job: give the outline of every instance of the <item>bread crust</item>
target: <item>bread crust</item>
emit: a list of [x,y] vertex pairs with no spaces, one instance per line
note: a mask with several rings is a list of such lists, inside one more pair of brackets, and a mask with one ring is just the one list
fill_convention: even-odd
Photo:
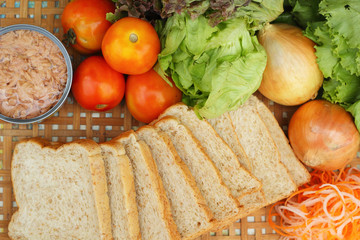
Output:
[[[251,104],[247,100],[242,107],[251,107],[251,112],[256,115],[259,120],[261,123],[263,129],[262,133],[266,135],[268,140],[268,145],[271,145],[271,149],[274,149],[276,156],[276,162],[286,173],[285,175],[287,176],[289,181],[292,186],[291,192],[278,194],[278,195],[270,200],[265,198],[265,202],[261,207],[274,203],[284,198],[289,196],[292,192],[296,191],[297,187],[294,181],[291,177],[289,171],[281,161],[281,157],[278,148],[273,139],[268,129],[264,123],[263,122],[259,114],[254,106],[250,105]],[[238,114],[237,112],[241,107],[240,108],[233,111],[232,114]],[[232,124],[236,125],[236,122]],[[264,191],[265,195],[267,194]],[[231,119],[233,121],[232,116]]]
[[[222,115],[226,118],[227,118],[230,123],[233,133],[234,133],[232,137],[233,137],[234,140],[238,145],[242,155],[245,159],[242,160],[247,163],[245,164],[250,167],[248,168],[251,168],[251,163],[242,145],[241,145],[237,135],[236,134],[234,125],[230,118],[229,114],[230,113],[226,112]],[[251,173],[251,169],[249,169],[250,175]],[[262,185],[261,181],[260,184]],[[261,189],[261,188],[262,187],[258,188]],[[253,177],[255,177],[254,175]]]
[[182,240],[189,239],[193,239],[202,235],[210,230],[214,227],[214,222],[215,220],[211,211],[206,204],[206,202],[197,186],[194,178],[185,163],[181,160],[168,136],[158,128],[154,126],[146,125],[139,128],[136,132],[138,134],[144,131],[153,131],[157,133],[161,138],[173,154],[175,160],[175,164],[180,167],[184,177],[189,186],[193,193],[193,194],[197,200],[197,204],[202,210],[207,218],[206,222],[209,222],[209,226],[206,228],[191,235],[187,236],[182,236]]
[[[109,202],[107,185],[106,178],[105,169],[100,150],[98,147],[99,152],[93,155],[89,159],[93,183],[93,187],[95,194],[95,198],[99,221],[100,225],[100,229],[102,229],[101,238],[104,240],[109,239],[113,239],[112,235],[111,224],[111,212]],[[85,147],[93,149],[97,148],[97,145],[91,144],[89,142],[85,142]]]
[[[270,110],[263,102],[259,100],[256,96],[252,95],[249,99],[256,107],[256,109],[261,119],[267,128],[271,136],[272,135],[269,126],[272,125],[271,127],[273,128],[277,128],[279,134],[280,139],[279,139],[291,152],[293,151],[285,134],[280,127],[279,124]],[[302,176],[301,177],[302,181],[297,181],[297,182],[293,179],[295,183],[296,183],[298,187],[310,181],[311,176],[309,172],[305,167],[298,159],[294,153],[292,157],[292,158],[294,162],[297,161],[297,165],[296,169],[291,169],[287,168],[291,177],[292,177],[296,174],[301,174]],[[262,113],[268,116],[269,116],[269,118],[270,122],[264,120],[262,116]],[[284,158],[280,156],[281,162],[287,167],[283,159]],[[277,147],[279,143],[273,138],[275,144]]]
[[[289,179],[294,187],[292,192],[294,192],[297,190],[297,186],[290,174],[289,170],[281,160],[281,156],[277,145],[276,144],[274,140],[271,136],[271,134],[269,130],[266,126],[257,110],[256,109],[256,113],[261,121],[264,125],[266,129],[266,132],[272,144],[276,150],[278,158],[278,164],[281,165],[286,172],[289,177]],[[272,204],[285,198],[288,197],[289,194],[282,194],[280,195],[279,195],[271,201],[267,201],[265,205],[263,206],[266,206]]]
[[[39,137],[35,138],[30,138],[19,141],[15,147],[14,152],[12,159],[12,164],[14,160],[14,156],[18,153],[18,145],[23,144],[31,143],[39,146],[41,149],[48,148],[52,150],[55,153],[63,148],[71,147],[76,145],[84,149],[88,153],[89,163],[93,186],[95,205],[97,212],[97,216],[99,224],[99,228],[100,235],[102,240],[113,240],[111,229],[111,216],[109,204],[109,200],[107,194],[107,188],[104,165],[101,156],[100,147],[95,141],[87,139],[82,139],[78,140],[68,143],[59,143],[51,142]],[[15,200],[17,190],[14,183],[14,174],[11,174],[11,178],[13,185]],[[11,218],[10,226],[14,222],[18,214],[17,213]],[[18,207],[17,211],[21,211],[21,207],[22,203],[16,201]]]
[[[257,182],[258,186],[256,189],[249,189],[243,188],[240,195],[236,196],[237,199],[240,199],[246,195],[261,189],[262,183],[255,176],[242,166],[238,160],[236,155],[232,149],[228,145],[224,140],[215,130],[208,121],[198,122],[200,127],[206,128],[215,139],[221,143],[220,145],[224,148],[226,148],[226,152],[230,154],[235,161],[232,161],[232,168],[236,169],[245,173],[248,174],[248,177]],[[193,111],[193,109],[181,102],[175,104],[167,109],[161,114],[158,119],[161,119],[167,116],[172,116],[178,120],[182,124],[186,126],[187,128],[192,129],[189,127],[189,123],[184,121],[177,116],[171,112],[177,112],[181,114],[183,112],[188,112]],[[195,137],[202,147],[203,150],[206,154],[207,150],[206,147],[204,147],[202,142],[197,138]],[[219,171],[221,178],[224,179],[225,175]],[[196,121],[202,121],[198,119],[199,118],[194,119]],[[230,190],[234,187],[231,186],[227,186],[231,189]],[[211,161],[215,161],[212,158]]]
[[128,138],[135,138],[138,143],[143,156],[149,170],[149,177],[151,178],[151,182],[154,184],[155,192],[157,195],[160,202],[159,206],[161,211],[160,214],[164,220],[165,225],[165,229],[168,233],[171,239],[181,239],[180,234],[177,229],[177,227],[172,216],[170,206],[169,200],[167,198],[160,176],[158,175],[158,171],[154,160],[152,157],[150,150],[147,145],[143,141],[138,139],[134,131],[130,130],[119,135],[118,137],[114,138],[115,141],[119,141],[121,142]]
[[[235,207],[233,210],[239,212],[235,214],[231,216],[227,216],[226,218],[222,219],[215,219],[213,229],[216,229],[231,220],[233,221],[237,220],[237,216],[240,211],[241,212],[242,207],[237,199],[232,195],[230,190],[225,184],[222,179],[220,172],[216,167],[212,160],[210,159],[203,148],[203,147],[196,137],[192,135],[190,130],[185,126],[184,127],[187,131],[198,149],[201,151],[204,156],[207,156],[207,160],[213,167],[215,171],[216,176],[219,180],[220,185],[223,186],[224,190],[227,192],[227,196],[232,200],[235,205]],[[179,120],[175,117],[171,116],[164,116],[157,121],[153,122],[154,126],[158,127],[160,124],[165,123],[168,121],[174,121],[178,124],[181,124]]]
[[112,151],[116,158],[118,159],[117,164],[117,169],[122,176],[123,182],[117,183],[123,185],[122,187],[125,200],[124,204],[127,211],[127,219],[126,225],[130,239],[128,240],[140,240],[141,236],[138,217],[138,211],[136,203],[136,197],[134,179],[133,172],[130,161],[126,154],[125,149],[122,143],[117,141],[111,140],[110,141],[101,143],[100,146],[108,151]]
[[169,200],[167,199],[164,187],[161,179],[158,173],[156,165],[153,159],[150,151],[146,143],[141,140],[137,142],[141,145],[142,152],[147,157],[145,158],[149,167],[152,172],[152,173],[151,177],[154,183],[156,183],[156,187],[158,191],[160,202],[161,200],[162,215],[164,216],[165,220],[166,229],[168,229],[171,237],[171,239],[181,239],[175,223],[172,216]]
[[[251,206],[247,205],[243,205],[244,207],[239,213],[236,217],[236,219],[231,220],[227,222],[225,222],[221,225],[217,226],[217,228],[214,228],[210,231],[217,232],[226,228],[233,224],[236,220],[240,219],[247,216],[252,213],[260,209],[265,206],[265,197],[263,192],[260,188],[258,191],[245,196],[244,198],[250,197],[252,196],[256,196],[255,202]],[[242,204],[241,200],[244,200],[240,198],[240,204]]]

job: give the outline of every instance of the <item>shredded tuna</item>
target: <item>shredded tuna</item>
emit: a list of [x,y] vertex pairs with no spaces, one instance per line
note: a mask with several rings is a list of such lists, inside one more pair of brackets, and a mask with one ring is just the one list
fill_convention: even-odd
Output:
[[0,113],[11,118],[26,119],[38,116],[46,112],[55,105],[62,95],[67,81],[67,69],[65,60],[58,46],[45,36],[35,31],[25,30],[16,30],[4,34],[0,36]]

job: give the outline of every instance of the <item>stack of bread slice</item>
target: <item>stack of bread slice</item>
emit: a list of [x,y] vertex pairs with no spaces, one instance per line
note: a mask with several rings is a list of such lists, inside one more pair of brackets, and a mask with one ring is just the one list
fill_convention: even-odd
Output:
[[12,177],[16,199],[19,209],[13,216],[9,228],[9,236],[14,239],[185,239],[193,239],[209,231],[217,231],[258,209],[287,197],[301,185],[310,180],[310,174],[295,156],[283,132],[273,115],[263,103],[252,95],[248,101],[236,110],[210,120],[200,120],[191,108],[181,103],[175,104],[162,113],[157,120],[135,131],[130,130],[107,142],[99,144],[89,140],[80,140],[62,145],[49,143],[39,139],[28,139],[17,144],[13,157],[12,168]]

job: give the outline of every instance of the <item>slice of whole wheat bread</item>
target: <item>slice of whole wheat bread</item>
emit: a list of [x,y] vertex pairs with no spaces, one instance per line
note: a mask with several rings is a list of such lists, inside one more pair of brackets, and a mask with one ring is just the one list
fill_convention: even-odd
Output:
[[13,155],[11,173],[14,193],[19,210],[13,215],[9,227],[9,236],[15,240],[43,240],[77,239],[86,240],[112,239],[111,228],[111,218],[104,165],[101,155],[100,146],[91,140],[80,140],[64,144],[54,144],[39,138],[20,141],[16,146]]
[[166,116],[172,116],[178,119],[182,124],[186,126],[200,143],[206,153],[217,167],[224,182],[229,188],[233,196],[238,199],[261,188],[261,182],[243,167],[240,164],[235,154],[222,138],[218,135],[211,125],[207,121],[199,119],[191,108],[182,103],[178,103],[165,110],[159,117],[160,119]]
[[236,134],[235,129],[231,120],[228,112],[225,112],[225,113],[216,118],[211,119],[207,119],[207,120],[222,139],[226,142],[236,155],[241,164],[246,168],[246,169],[251,171],[251,164]]
[[267,205],[266,202],[263,190],[259,190],[259,191],[249,194],[240,199],[239,201],[244,207],[241,217],[244,217],[257,210]]
[[153,158],[155,161],[165,189],[168,198],[170,202],[173,216],[183,240],[186,239],[193,239],[209,231],[214,226],[213,221],[213,216],[211,211],[206,204],[205,200],[198,189],[194,178],[185,164],[181,160],[168,136],[157,128],[156,127],[147,125],[140,128],[136,132],[140,140],[143,140],[150,148]]
[[[238,219],[245,217],[254,212],[265,206],[265,199],[264,194],[262,190],[260,190],[246,195],[239,200],[239,202],[243,207],[238,216]],[[230,227],[233,223],[235,221],[229,221],[225,222],[222,222],[224,223],[218,225],[216,228],[212,229],[212,232],[217,232],[226,228]]]
[[185,163],[194,177],[197,185],[207,204],[213,213],[217,222],[214,227],[214,229],[225,222],[237,220],[240,212],[241,208],[237,200],[232,195],[228,187],[224,183],[218,170],[214,164],[207,155],[198,141],[185,126],[181,124],[175,117],[165,117],[152,124],[164,131],[171,140],[182,161]]
[[293,192],[298,188],[292,179],[287,169],[280,160],[280,154],[268,130],[257,112],[256,107],[249,103],[252,102],[247,101],[236,110],[229,112],[232,121],[239,139],[252,165],[252,172],[262,183],[262,187],[265,197],[266,204],[270,204],[289,196]]
[[[227,112],[216,118],[210,119],[206,119],[212,126],[219,135],[229,146],[233,150],[241,164],[248,170],[251,172],[252,165],[243,148],[241,144],[235,131],[235,128],[231,120],[230,116],[228,112]],[[240,205],[244,206],[239,217],[240,218],[245,216],[252,212],[257,210],[265,205],[265,199],[264,194],[262,190],[262,183],[258,190],[246,195],[239,199]],[[227,226],[224,225],[214,230],[220,230]]]
[[113,141],[109,141],[100,144],[102,152],[107,180],[108,192],[110,203],[112,222],[112,231],[114,240],[128,239],[131,240],[140,240],[141,238],[138,215],[133,172],[130,161],[125,152],[124,146],[119,142]]
[[165,192],[162,181],[159,175],[154,159],[153,159],[149,148],[144,141],[138,139],[134,131],[130,130],[121,134],[112,140],[121,142],[125,147],[126,153],[130,160],[134,173],[134,177],[136,196],[141,234],[142,239],[146,240],[155,239],[161,239],[165,240],[170,239],[181,239],[180,235],[171,213],[170,204]]
[[311,177],[309,172],[299,160],[298,160],[289,144],[288,140],[275,117],[274,116],[266,105],[255,96],[252,95],[247,102],[252,105],[256,107],[257,111],[270,133],[276,145],[279,150],[282,163],[286,166],[290,173],[290,174],[297,186],[300,186],[310,181],[310,177]]

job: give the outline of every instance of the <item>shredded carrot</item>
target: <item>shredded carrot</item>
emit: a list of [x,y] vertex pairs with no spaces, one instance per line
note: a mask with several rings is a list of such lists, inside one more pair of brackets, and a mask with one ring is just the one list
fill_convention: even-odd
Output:
[[[288,240],[292,239],[297,240],[338,240],[342,239],[351,240],[360,240],[360,170],[354,167],[349,167],[338,171],[340,172],[315,170],[311,172],[311,178],[310,182],[304,185],[296,192],[284,201],[278,202],[271,207],[269,214],[269,224],[280,235],[282,240]],[[279,220],[274,222],[274,218]]]

